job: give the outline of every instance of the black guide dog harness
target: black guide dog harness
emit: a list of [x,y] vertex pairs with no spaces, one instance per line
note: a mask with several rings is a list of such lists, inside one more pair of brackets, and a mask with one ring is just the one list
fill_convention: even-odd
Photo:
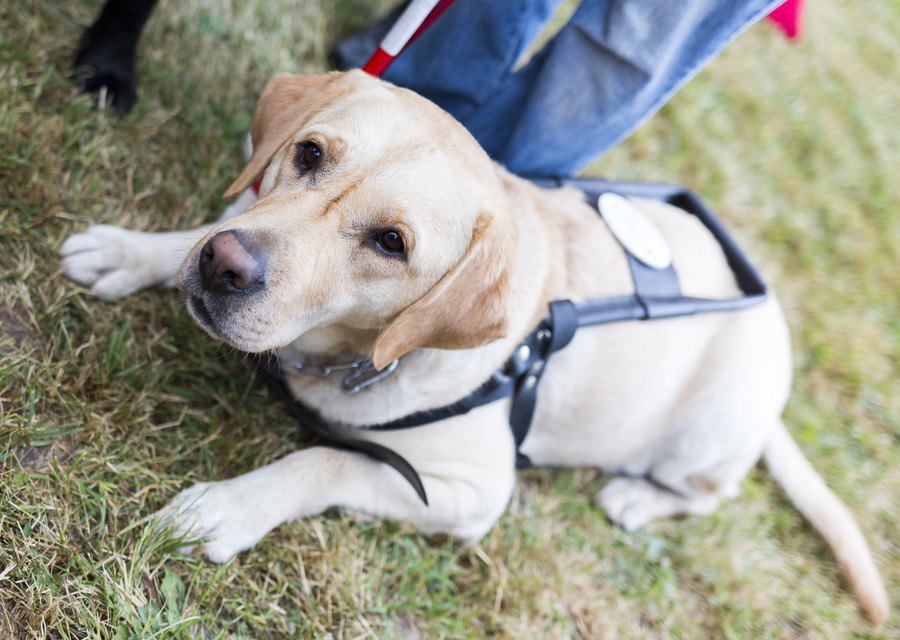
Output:
[[[766,286],[752,265],[719,221],[693,193],[681,187],[670,185],[605,181],[597,179],[533,180],[542,186],[573,186],[583,191],[592,205],[604,193],[653,199],[665,202],[696,216],[720,244],[742,294],[738,297],[717,300],[684,296],[681,292],[678,276],[672,265],[659,269],[648,266],[625,249],[634,287],[634,293],[574,303],[568,300],[550,301],[547,317],[515,347],[506,363],[470,394],[452,403],[435,409],[418,412],[384,423],[357,428],[384,431],[413,428],[467,413],[473,409],[504,398],[511,397],[509,424],[514,436],[517,468],[532,466],[530,460],[519,450],[528,435],[535,409],[539,382],[552,354],[568,345],[579,328],[630,320],[655,320],[711,312],[735,311],[759,304],[767,298]],[[267,375],[274,390],[297,420],[329,446],[363,453],[394,468],[411,484],[422,501],[428,505],[427,495],[419,475],[407,460],[392,450],[377,443],[348,436],[325,423],[318,413],[293,397],[279,371],[275,355],[264,355],[259,358],[260,369]]]

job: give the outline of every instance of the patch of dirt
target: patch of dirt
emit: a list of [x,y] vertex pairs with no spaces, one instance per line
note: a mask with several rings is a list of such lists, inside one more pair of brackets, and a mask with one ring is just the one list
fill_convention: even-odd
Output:
[[8,603],[4,598],[0,598],[0,637],[5,638],[29,638],[26,634],[28,627],[21,620],[17,621],[10,612],[14,609],[12,603]]
[[412,615],[405,613],[393,615],[383,629],[379,637],[392,640],[425,640],[426,637],[418,622]]
[[39,331],[32,326],[26,313],[19,302],[17,302],[11,306],[0,308],[0,351],[9,352],[15,350],[29,350],[37,346],[39,338]]
[[70,436],[64,436],[54,440],[50,445],[38,446],[23,445],[12,447],[10,459],[13,465],[25,470],[34,472],[45,473],[50,470],[55,462],[65,463],[73,457],[76,446],[74,438]]

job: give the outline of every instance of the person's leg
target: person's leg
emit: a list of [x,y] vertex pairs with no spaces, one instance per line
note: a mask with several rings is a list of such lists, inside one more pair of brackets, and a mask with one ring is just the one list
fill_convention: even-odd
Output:
[[583,0],[568,24],[530,63],[513,75],[477,109],[461,119],[490,155],[513,171],[525,175],[570,175],[625,137],[659,109],[689,79],[739,33],[767,13],[778,0],[684,0],[665,2],[654,0]]
[[[422,35],[403,51],[386,71],[384,78],[393,83],[413,90],[431,100],[461,120],[483,105],[509,77],[510,71],[550,18],[561,0],[457,0]],[[395,21],[403,7],[398,7],[375,25],[339,43],[332,52],[333,62],[340,68],[361,67],[375,50],[380,40]]]
[[[462,121],[491,156],[515,172],[525,175],[570,175],[629,134],[670,99],[675,92],[740,32],[763,16],[779,0],[583,0],[565,28],[523,68],[513,74],[512,67],[552,14],[559,0],[488,2],[458,0],[436,23],[396,59],[385,75],[386,79],[421,93]],[[341,44],[356,44],[360,66],[393,20],[385,19],[381,24]]]

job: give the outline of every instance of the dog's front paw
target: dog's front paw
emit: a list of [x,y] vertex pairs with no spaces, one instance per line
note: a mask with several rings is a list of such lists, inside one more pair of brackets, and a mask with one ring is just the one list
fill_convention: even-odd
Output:
[[[181,492],[158,513],[158,520],[164,524],[172,524],[176,535],[192,540],[197,540],[204,556],[212,562],[221,563],[230,559],[238,553],[253,546],[271,529],[264,514],[258,511],[259,501],[235,488],[234,480],[208,483],[199,483]],[[191,545],[180,548],[182,552],[189,553],[196,547]]]
[[165,256],[154,255],[146,234],[108,225],[95,225],[66,239],[60,249],[63,271],[71,279],[90,288],[92,294],[104,300],[111,300],[123,297],[141,289],[158,283],[160,279],[160,266]]

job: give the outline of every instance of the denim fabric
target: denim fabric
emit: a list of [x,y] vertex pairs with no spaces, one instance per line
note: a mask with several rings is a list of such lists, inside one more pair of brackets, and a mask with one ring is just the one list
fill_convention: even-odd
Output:
[[[731,40],[777,5],[780,0],[583,0],[562,30],[520,70],[512,71],[515,64],[552,15],[561,0],[457,0],[434,25],[402,53],[384,75],[387,80],[412,89],[434,101],[463,123],[491,156],[516,173],[532,176],[570,176],[636,129]],[[386,21],[338,46],[346,51],[357,50],[355,65],[361,65],[388,25]]]

